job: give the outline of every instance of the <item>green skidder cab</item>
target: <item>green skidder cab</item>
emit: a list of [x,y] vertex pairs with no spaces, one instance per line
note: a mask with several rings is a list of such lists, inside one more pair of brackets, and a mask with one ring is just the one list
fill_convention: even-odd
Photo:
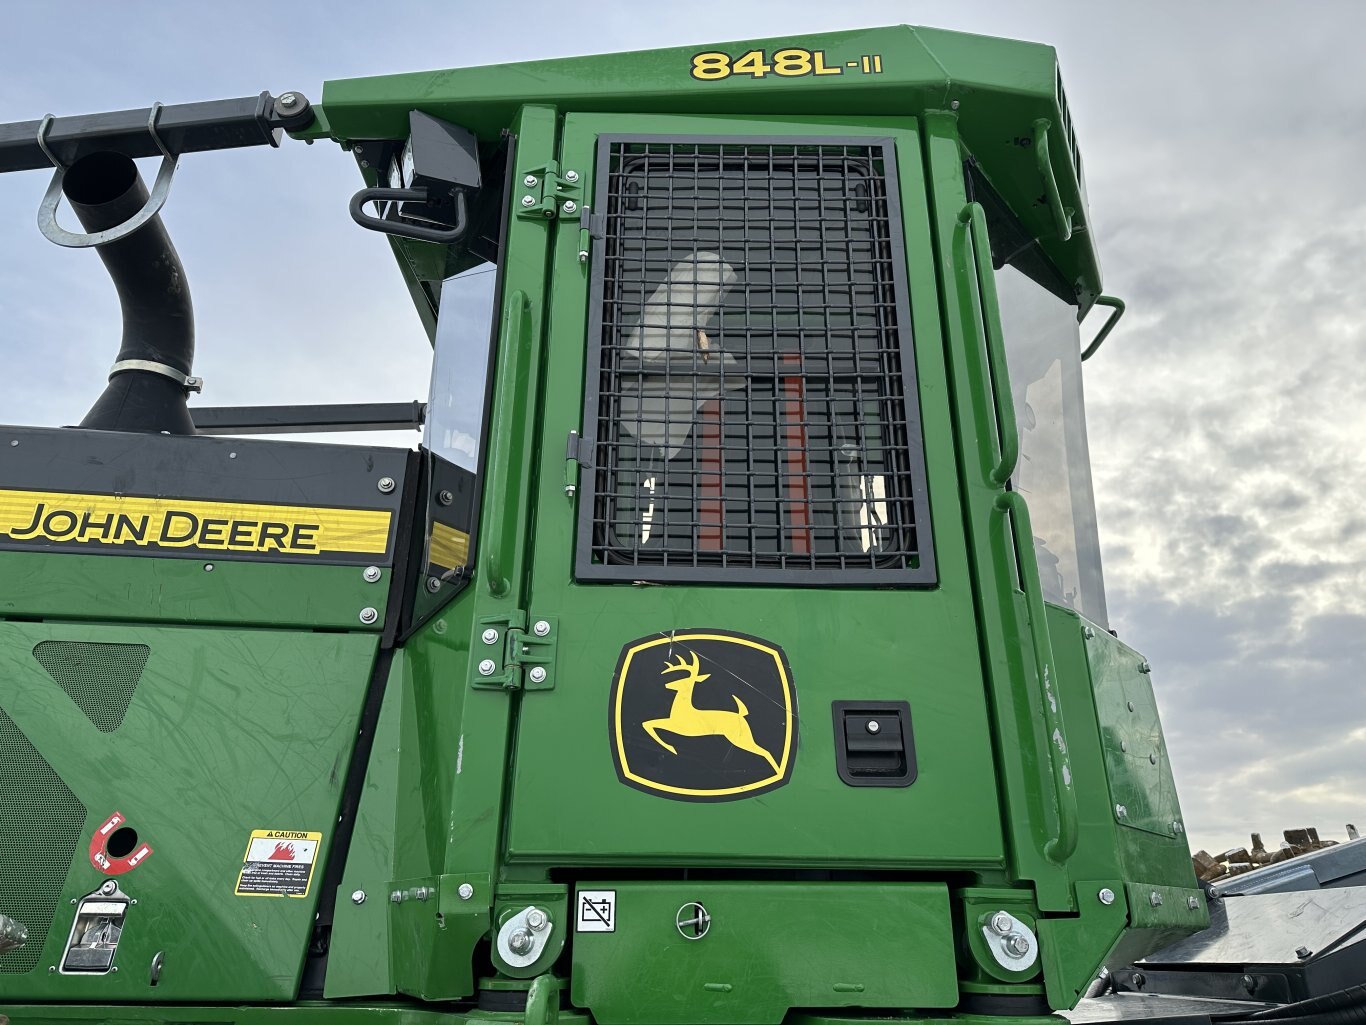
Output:
[[[767,1025],[859,1019],[1030,1018],[1073,1006],[1102,965],[1135,958],[1209,922],[1192,873],[1146,661],[1108,632],[1088,463],[1078,323],[1096,306],[1123,307],[1102,294],[1079,153],[1052,49],[1038,45],[900,27],[326,83],[317,105],[297,93],[0,125],[0,169],[53,173],[39,224],[54,242],[97,249],[121,292],[125,334],[107,388],[77,428],[0,427],[0,1010],[16,1022],[493,1021],[614,1025]],[[209,407],[197,401],[187,280],[157,215],[178,161],[209,149],[280,143],[285,136],[341,143],[365,179],[349,208],[357,224],[387,237],[434,350],[429,400],[357,406]],[[417,451],[243,436],[423,424]],[[131,158],[164,156],[150,195]]]

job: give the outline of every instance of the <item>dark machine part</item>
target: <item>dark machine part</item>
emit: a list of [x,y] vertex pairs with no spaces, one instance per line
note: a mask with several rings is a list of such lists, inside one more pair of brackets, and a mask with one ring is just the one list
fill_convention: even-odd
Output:
[[[131,234],[97,248],[117,290],[123,317],[123,339],[106,389],[81,422],[84,428],[150,433],[193,434],[196,430],[186,404],[187,391],[198,384],[191,376],[194,347],[193,312],[185,272],[159,215]],[[83,226],[92,233],[116,227],[137,214],[148,201],[148,192],[131,156],[109,152],[86,155],[66,170],[61,188]]]
[[[354,195],[350,204],[350,214],[358,225],[387,234],[441,244],[452,244],[462,239],[470,228],[469,201],[482,185],[477,139],[469,130],[415,110],[409,113],[410,133],[406,142],[392,154],[380,177],[388,186],[365,188]],[[380,217],[366,212],[363,207],[370,202],[385,204]]]

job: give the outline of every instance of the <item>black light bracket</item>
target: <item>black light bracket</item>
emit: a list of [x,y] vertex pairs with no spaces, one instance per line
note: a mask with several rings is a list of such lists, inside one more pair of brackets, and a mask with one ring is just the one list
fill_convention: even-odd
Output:
[[[377,178],[383,183],[357,192],[348,204],[352,218],[362,227],[398,237],[447,245],[460,241],[469,229],[469,199],[480,189],[482,181],[476,137],[469,130],[413,109],[409,114],[410,132],[407,141],[386,146],[388,157],[382,164]],[[368,203],[377,203],[377,215],[365,211]],[[370,152],[362,143],[357,149]]]

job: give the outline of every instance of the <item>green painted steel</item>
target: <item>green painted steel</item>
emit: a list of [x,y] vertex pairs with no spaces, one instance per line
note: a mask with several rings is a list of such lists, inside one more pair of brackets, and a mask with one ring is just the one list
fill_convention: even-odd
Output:
[[[1191,871],[1149,677],[1138,654],[1066,609],[1044,604],[1025,499],[1007,486],[1020,457],[985,215],[968,194],[963,161],[972,158],[1088,311],[1101,286],[1073,128],[1049,47],[901,27],[327,83],[310,139],[401,141],[413,108],[473,129],[487,158],[508,131],[513,174],[496,307],[478,527],[465,586],[427,622],[403,606],[422,578],[395,579],[423,553],[399,551],[368,581],[359,567],[56,552],[0,552],[0,706],[87,812],[35,970],[0,974],[0,1009],[19,1022],[102,1021],[111,1002],[128,1022],[525,1022],[530,1025],[833,1023],[867,1011],[892,1021],[941,1019],[973,996],[1010,995],[1070,1008],[1106,960],[1136,956],[1209,921]],[[594,256],[607,242],[578,208],[604,209],[598,154],[602,135],[877,141],[893,148],[909,322],[898,326],[913,361],[937,581],[926,588],[609,583],[574,578],[586,451],[565,446],[598,413],[584,406]],[[712,630],[778,649],[796,760],[780,785],[738,800],[676,800],[629,785],[614,758],[613,690],[624,651],[643,639]],[[112,974],[76,978],[55,971],[77,901],[106,879],[85,855],[86,839],[115,810],[137,826],[153,853],[117,881],[134,897]],[[907,702],[917,771],[910,786],[849,787],[838,774],[836,701]],[[253,828],[323,833],[307,898],[239,897],[233,892]],[[32,655],[41,642],[147,647],[146,672],[111,710]],[[435,336],[434,284],[478,261],[462,248],[392,241],[419,313]],[[1037,936],[1037,961],[1003,966],[983,925],[1003,910]],[[506,944],[508,923],[531,907],[546,916],[549,943],[523,963]],[[615,929],[583,932],[578,891],[613,890]],[[681,935],[676,917],[689,901],[706,904],[711,931],[699,940]],[[420,509],[398,536],[425,543]]]

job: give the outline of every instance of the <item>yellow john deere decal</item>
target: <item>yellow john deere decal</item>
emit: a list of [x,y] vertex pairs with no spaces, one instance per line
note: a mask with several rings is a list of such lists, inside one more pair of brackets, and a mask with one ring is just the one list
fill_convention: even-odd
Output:
[[190,549],[257,554],[278,553],[293,556],[325,556],[332,553],[382,554],[387,551],[391,513],[387,511],[218,502],[114,495],[0,490],[0,541],[44,546],[69,544]]
[[759,639],[722,630],[702,629],[663,634],[631,642],[622,649],[610,697],[610,721],[614,763],[621,781],[637,789],[678,800],[723,801],[752,796],[784,785],[790,778],[797,747],[797,706],[791,672],[782,649]]

